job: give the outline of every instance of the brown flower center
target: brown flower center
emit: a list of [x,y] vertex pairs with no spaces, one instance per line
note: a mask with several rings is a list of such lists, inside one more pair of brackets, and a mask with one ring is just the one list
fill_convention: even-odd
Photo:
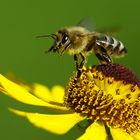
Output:
[[81,115],[85,116],[90,119],[95,120],[100,120],[104,122],[108,125],[123,129],[124,130],[129,133],[135,133],[140,132],[140,82],[132,72],[128,69],[121,65],[115,64],[111,64],[109,65],[104,65],[94,66],[88,69],[82,71],[82,74],[80,78],[79,78],[75,75],[71,78],[66,89],[65,96],[65,105],[75,110],[75,112],[80,113]]

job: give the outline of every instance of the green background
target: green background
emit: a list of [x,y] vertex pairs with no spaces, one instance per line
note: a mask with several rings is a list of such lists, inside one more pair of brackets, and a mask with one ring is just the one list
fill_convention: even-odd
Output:
[[[62,58],[57,55],[52,53],[47,55],[43,52],[48,49],[52,43],[52,39],[36,39],[35,36],[45,34],[53,33],[61,27],[66,26],[70,26],[74,25],[79,21],[84,18],[88,17],[92,19],[97,28],[109,27],[120,24],[123,28],[121,33],[117,34],[117,38],[123,42],[128,49],[129,54],[125,58],[114,61],[123,64],[129,67],[140,77],[139,69],[140,67],[140,42],[140,35],[139,37],[140,29],[140,1],[138,0],[128,1],[130,0],[119,0],[115,1],[111,0],[69,0],[71,1],[61,0],[56,1],[52,0],[51,1],[43,0],[1,0],[0,3],[0,72],[4,74],[11,72],[15,74],[17,78],[25,81],[29,83],[33,83],[36,82],[44,84],[50,87],[56,84],[59,84],[65,86],[73,70],[75,70],[75,66],[73,60],[73,58],[68,55],[64,55]],[[46,112],[46,110],[41,108],[30,107],[17,102],[3,95],[0,95],[0,139],[11,140],[46,140],[50,139],[59,140],[59,139],[63,140],[67,139],[72,140],[81,134],[81,133],[78,127],[74,127],[70,132],[65,135],[61,136],[55,135],[45,131],[37,128],[32,125],[25,119],[19,117],[7,111],[7,107],[15,107],[21,109],[32,110],[33,108],[34,111],[38,110],[42,112]],[[97,63],[97,60],[94,56],[90,56],[87,66],[88,65]]]

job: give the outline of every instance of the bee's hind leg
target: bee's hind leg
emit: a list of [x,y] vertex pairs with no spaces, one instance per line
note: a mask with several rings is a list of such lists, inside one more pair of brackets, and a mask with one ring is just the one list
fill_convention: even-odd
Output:
[[[84,65],[86,60],[85,59],[84,55],[81,53],[79,54],[75,54],[74,56],[74,60],[76,64],[77,74],[78,79],[81,75],[82,69]],[[80,56],[82,60],[81,60],[80,64],[78,63],[79,59]]]
[[101,64],[109,64],[113,62],[111,58],[107,53],[106,49],[100,45],[98,45],[98,46],[94,48],[94,51],[96,56],[99,60]]
[[102,56],[104,60],[107,64],[109,64],[113,62],[109,55],[106,53],[107,54],[102,54]]
[[101,54],[99,53],[95,53],[96,56],[99,60],[101,64],[105,64],[107,62],[104,62],[104,60]]

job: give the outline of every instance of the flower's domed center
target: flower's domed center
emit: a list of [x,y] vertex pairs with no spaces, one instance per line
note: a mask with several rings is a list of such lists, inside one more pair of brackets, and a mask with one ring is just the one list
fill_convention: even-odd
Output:
[[91,67],[94,69],[92,70],[96,70],[103,73],[103,75],[105,75],[107,77],[114,77],[114,80],[118,81],[122,81],[127,84],[129,84],[138,85],[140,88],[140,82],[137,78],[132,72],[132,71],[125,67],[121,65],[117,64],[112,64],[108,65],[100,65]]
[[66,89],[65,96],[65,105],[75,110],[75,112],[79,113],[84,116],[88,117],[89,119],[96,120],[100,120],[104,122],[108,125],[119,128],[121,128],[127,132],[130,133],[135,133],[140,132],[140,82],[132,72],[128,69],[121,65],[115,64],[110,64],[108,65],[104,65],[92,66],[92,67],[85,70],[83,69],[81,76],[78,79],[76,75],[75,75],[71,78]]

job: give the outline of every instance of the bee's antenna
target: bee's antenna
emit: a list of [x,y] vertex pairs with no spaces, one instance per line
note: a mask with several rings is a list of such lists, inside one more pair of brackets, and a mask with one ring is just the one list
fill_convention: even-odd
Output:
[[55,36],[55,40],[58,40],[58,36],[55,34],[53,33],[51,34],[54,38]]
[[50,37],[54,39],[55,41],[56,39],[56,35],[54,34],[50,34],[52,35],[40,35],[35,37],[37,38],[41,38]]
[[[52,33],[53,34],[47,35],[41,35],[35,37],[37,38],[41,38],[50,37],[56,41],[58,39],[57,35]],[[54,45],[50,47],[50,49],[45,51],[45,53],[47,53],[52,52],[50,51],[56,52],[57,48],[56,49]]]
[[57,37],[57,35],[53,33],[50,35]]

